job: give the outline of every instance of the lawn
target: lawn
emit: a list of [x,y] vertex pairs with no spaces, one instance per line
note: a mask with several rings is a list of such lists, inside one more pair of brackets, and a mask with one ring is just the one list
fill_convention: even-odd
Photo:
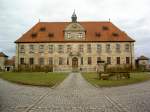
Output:
[[83,77],[89,82],[94,85],[101,87],[106,87],[121,86],[131,84],[137,83],[145,81],[150,80],[150,74],[142,72],[143,73],[131,73],[130,77],[131,75],[131,78],[129,79],[113,80],[100,80],[98,79],[98,75],[95,73],[82,73]]
[[5,73],[0,73],[0,78],[5,79],[3,80],[7,80],[11,82],[22,84],[28,85],[39,86],[46,86],[51,87],[55,85],[60,83],[61,82],[67,77],[68,73],[58,73],[52,72],[48,73],[40,72],[32,72],[28,73],[20,72],[3,72]]

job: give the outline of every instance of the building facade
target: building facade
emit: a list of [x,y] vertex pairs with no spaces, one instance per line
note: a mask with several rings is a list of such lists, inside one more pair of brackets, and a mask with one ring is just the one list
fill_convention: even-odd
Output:
[[149,66],[150,68],[149,63],[149,58],[144,56],[141,56],[136,59],[136,64],[137,68],[140,68],[144,70],[149,70],[150,69]]
[[134,40],[129,37],[126,33],[122,31],[110,22],[78,22],[76,14],[75,15],[75,11],[72,16],[72,22],[39,22],[34,26],[20,38],[15,41],[16,45],[16,60],[15,64],[17,68],[22,65],[37,66],[35,65],[41,66],[45,66],[47,65],[52,66],[53,71],[71,71],[75,69],[83,71],[96,71],[97,62],[102,60],[109,66],[115,66],[130,65],[134,66]]
[[0,71],[13,71],[13,70],[15,66],[15,58],[13,57],[12,59],[8,59],[8,56],[2,52],[0,52]]
[[0,70],[5,70],[5,61],[8,60],[8,56],[6,55],[2,52],[0,52]]

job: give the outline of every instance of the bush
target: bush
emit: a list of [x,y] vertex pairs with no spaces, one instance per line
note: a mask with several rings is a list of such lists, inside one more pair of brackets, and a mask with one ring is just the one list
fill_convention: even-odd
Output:
[[51,65],[42,65],[44,66],[36,65],[19,65],[18,69],[13,71],[18,72],[47,72],[45,73],[49,72],[53,72],[53,66]]
[[109,67],[106,67],[105,72],[111,73],[109,72],[131,72],[132,71],[132,67],[129,65],[124,65],[122,66]]

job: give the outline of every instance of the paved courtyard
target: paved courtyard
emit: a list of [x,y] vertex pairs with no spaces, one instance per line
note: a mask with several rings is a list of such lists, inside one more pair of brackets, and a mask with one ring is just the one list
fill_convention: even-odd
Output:
[[0,79],[0,112],[150,112],[150,81],[149,81],[143,83],[126,86],[109,88],[97,88],[91,85],[83,79],[83,78],[80,73],[72,73],[58,86],[53,88],[41,87],[35,87],[19,85],[10,83],[6,81]]

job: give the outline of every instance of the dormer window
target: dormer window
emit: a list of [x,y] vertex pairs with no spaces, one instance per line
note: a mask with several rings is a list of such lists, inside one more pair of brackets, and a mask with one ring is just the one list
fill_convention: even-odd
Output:
[[117,37],[119,36],[119,34],[115,32],[111,34],[114,36]]
[[110,29],[106,26],[103,26],[102,29],[104,30],[108,30]]
[[34,38],[35,37],[37,37],[37,33],[35,32],[34,32],[30,35]]
[[47,30],[46,29],[45,27],[41,27],[40,30],[41,31],[43,32]]
[[49,33],[48,36],[49,37],[54,37],[54,34],[53,33]]
[[100,32],[96,32],[95,35],[96,37],[100,37],[101,35],[101,33]]

